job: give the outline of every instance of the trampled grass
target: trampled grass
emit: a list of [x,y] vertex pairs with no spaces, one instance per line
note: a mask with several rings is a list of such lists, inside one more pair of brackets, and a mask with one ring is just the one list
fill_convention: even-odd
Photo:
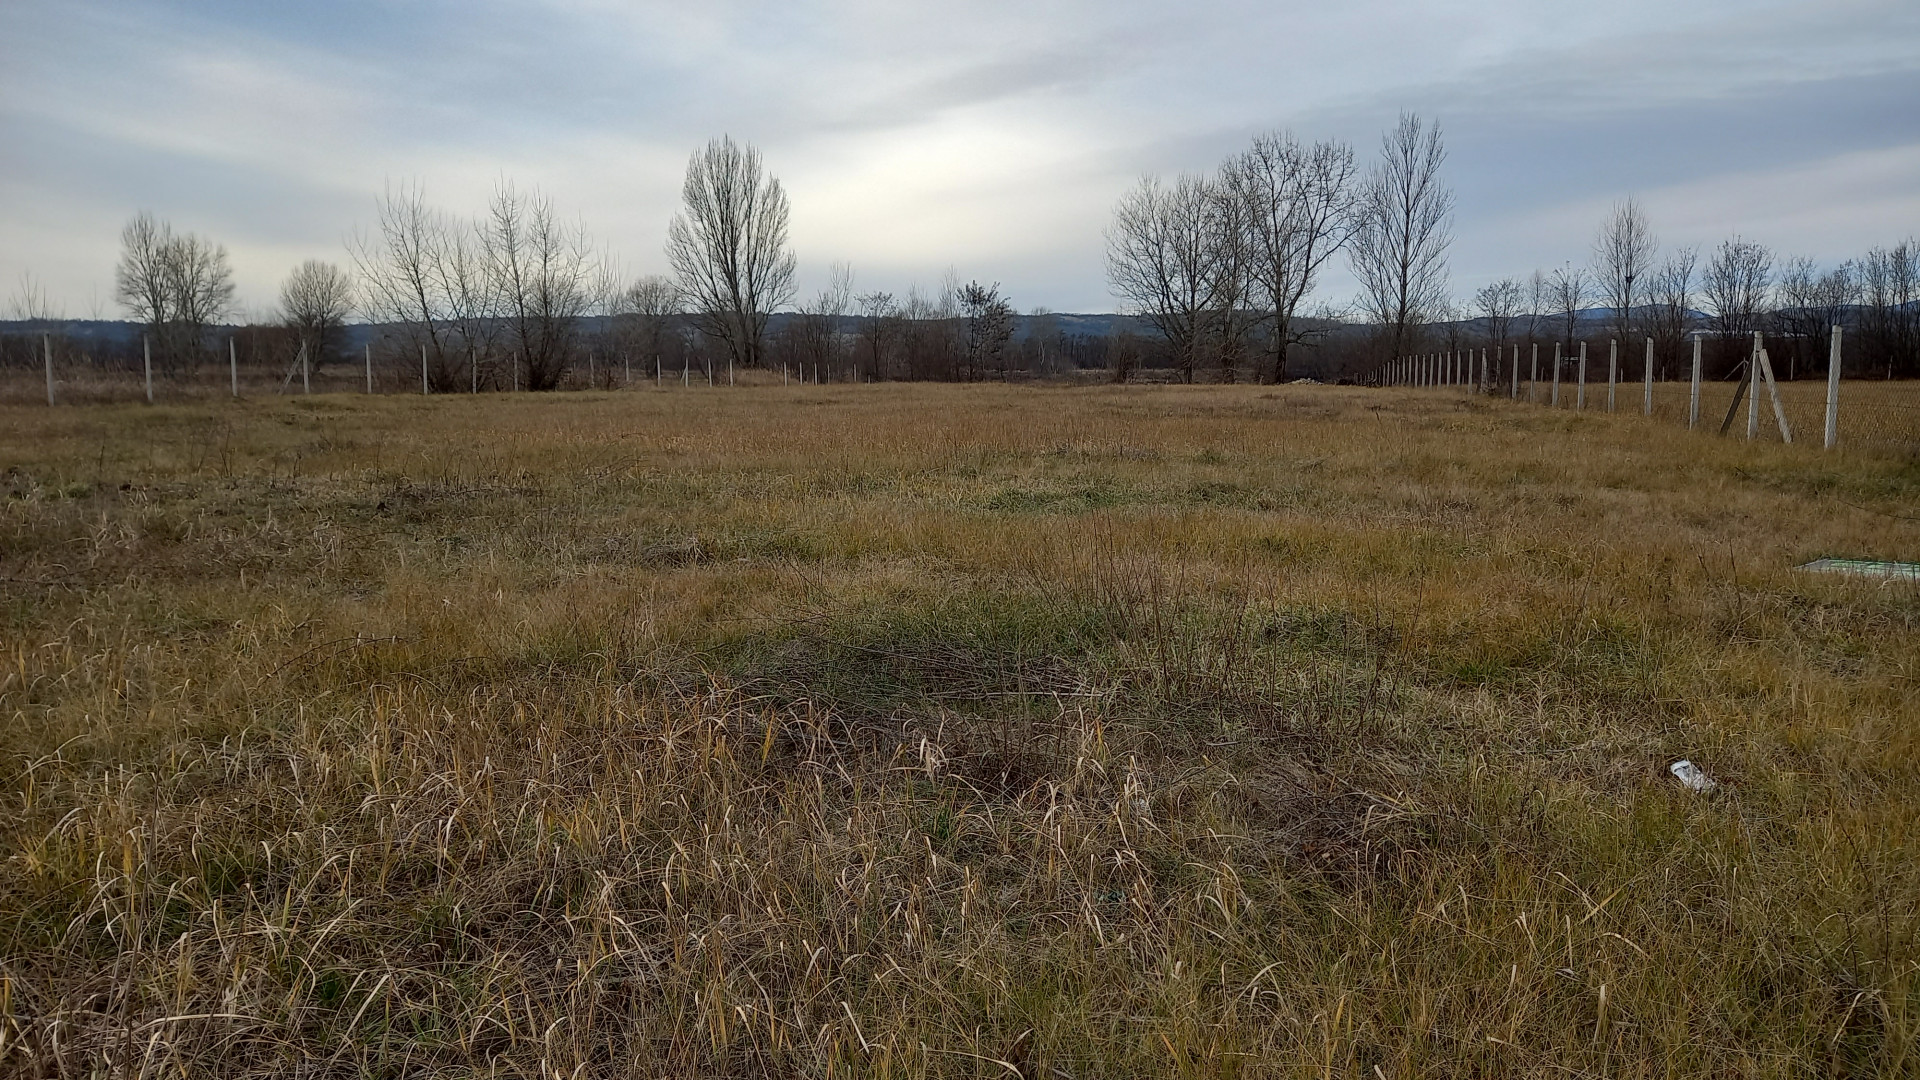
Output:
[[[351,397],[0,410],[0,719],[6,731],[0,811],[0,1071],[22,1076],[1711,1076],[1900,1075],[1920,1066],[1920,588],[1792,570],[1815,556],[1920,559],[1920,466],[1903,457],[1721,440],[1654,423],[1427,392],[1307,387],[1021,388],[908,385],[441,398]],[[1695,796],[1665,772],[1686,756],[1721,784]]]

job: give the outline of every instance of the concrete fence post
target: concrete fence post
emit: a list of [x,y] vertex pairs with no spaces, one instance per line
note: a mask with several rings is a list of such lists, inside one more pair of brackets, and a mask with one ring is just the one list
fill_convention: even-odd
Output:
[[1578,364],[1578,384],[1576,400],[1576,411],[1584,411],[1586,396],[1587,374],[1587,342],[1581,341],[1580,346]]
[[1555,342],[1550,405],[1557,409],[1560,396],[1561,370],[1563,361],[1562,356],[1562,346],[1561,342]]
[[365,392],[370,396],[373,392],[373,388],[371,364],[371,347],[370,342],[364,345]]
[[150,405],[154,403],[150,335],[143,335],[143,346],[145,389],[146,402]]
[[1644,384],[1643,415],[1650,418],[1653,414],[1653,376],[1655,359],[1654,354],[1654,341],[1652,337],[1647,337],[1644,365]]
[[1841,325],[1834,325],[1831,330],[1830,351],[1825,404],[1825,420],[1824,449],[1834,449],[1838,440],[1838,397],[1841,377],[1842,329]]
[[237,349],[234,337],[229,336],[230,384],[231,396],[237,399],[239,395],[238,390],[237,365]]
[[431,394],[428,376],[428,352],[427,347],[424,343],[421,347],[421,383],[423,396]]
[[1747,439],[1751,441],[1757,437],[1759,414],[1758,394],[1760,389],[1759,372],[1760,353],[1763,346],[1762,332],[1754,331],[1753,344],[1749,362],[1747,381],[1749,400]]
[[1619,366],[1619,343],[1617,339],[1610,339],[1609,370],[1609,375],[1607,401],[1607,410],[1610,414],[1616,410],[1616,401]]
[[1693,337],[1691,383],[1688,426],[1689,430],[1697,428],[1700,411],[1703,367],[1702,352],[1702,338],[1696,333]]
[[43,332],[43,347],[47,403],[51,407],[55,405],[55,384],[53,368],[53,357],[50,340],[50,333]]
[[1535,400],[1538,380],[1538,370],[1539,350],[1537,341],[1531,343],[1531,359],[1529,385],[1529,404]]

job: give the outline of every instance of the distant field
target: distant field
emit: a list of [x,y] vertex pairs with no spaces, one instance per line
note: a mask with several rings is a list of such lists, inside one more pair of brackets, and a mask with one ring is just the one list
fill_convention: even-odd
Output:
[[[1816,556],[1920,560],[1920,460],[1896,450],[1725,441],[1633,415],[1578,415],[1449,392],[1318,387],[1038,387],[882,385],[430,398],[335,395],[144,405],[0,405],[0,1074],[49,1077],[1154,1076],[1897,1076],[1920,1068],[1920,586],[1796,572]],[[1694,795],[1666,772],[1684,756],[1721,785]]]

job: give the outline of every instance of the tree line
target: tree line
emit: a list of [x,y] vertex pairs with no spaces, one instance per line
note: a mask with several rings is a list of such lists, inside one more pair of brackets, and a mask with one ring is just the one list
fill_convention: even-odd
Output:
[[[1028,334],[1016,336],[1017,311],[997,284],[949,277],[934,291],[856,291],[852,268],[836,264],[819,295],[797,304],[788,197],[755,148],[721,136],[691,155],[664,251],[669,273],[623,280],[605,249],[542,194],[501,182],[479,214],[467,218],[436,208],[414,184],[391,188],[376,199],[373,228],[350,239],[348,266],[308,259],[282,282],[270,341],[281,364],[337,362],[352,318],[379,325],[382,368],[417,371],[424,389],[443,392],[597,384],[721,368],[778,368],[790,378],[980,380],[1100,366],[1123,380],[1146,365],[1167,368],[1176,379],[1284,381],[1298,371],[1303,347],[1319,350],[1309,371],[1362,370],[1386,356],[1556,340],[1568,354],[1596,328],[1628,344],[1651,337],[1660,376],[1669,377],[1690,360],[1691,336],[1707,335],[1717,369],[1737,364],[1755,330],[1779,339],[1787,377],[1822,369],[1832,326],[1847,327],[1849,370],[1891,377],[1920,374],[1920,244],[1908,239],[1827,268],[1735,236],[1714,247],[1661,250],[1645,213],[1632,198],[1616,205],[1597,230],[1589,259],[1490,283],[1465,300],[1452,300],[1448,264],[1454,198],[1441,173],[1447,155],[1437,123],[1404,113],[1365,167],[1341,140],[1304,141],[1283,130],[1260,135],[1210,173],[1143,179],[1117,201],[1105,238],[1108,283],[1146,333],[1065,334],[1042,308],[1027,317]],[[141,212],[123,228],[113,295],[143,334],[158,371],[187,372],[216,357],[213,330],[234,314],[234,283],[225,247]],[[1350,306],[1318,297],[1325,269],[1343,255],[1360,289]]]
[[1383,140],[1377,162],[1362,173],[1351,145],[1335,140],[1306,143],[1285,131],[1263,134],[1209,175],[1184,174],[1169,183],[1148,176],[1118,202],[1107,235],[1107,275],[1116,296],[1154,327],[1180,378],[1191,382],[1209,368],[1230,383],[1249,370],[1258,379],[1285,381],[1292,350],[1315,342],[1347,320],[1347,312],[1322,304],[1304,318],[1326,264],[1343,251],[1363,289],[1358,306],[1380,329],[1390,356],[1405,351],[1417,331],[1444,308],[1453,197],[1439,177],[1445,154],[1438,125],[1405,113]]
[[[1826,268],[1805,257],[1780,259],[1763,245],[1735,236],[1712,248],[1678,247],[1662,255],[1647,216],[1632,198],[1617,204],[1597,230],[1589,260],[1489,283],[1465,301],[1452,300],[1447,259],[1455,198],[1440,176],[1447,155],[1438,126],[1414,114],[1402,114],[1366,171],[1357,168],[1352,147],[1339,141],[1304,143],[1285,131],[1260,135],[1211,174],[1144,179],[1117,202],[1107,234],[1107,271],[1114,294],[1157,331],[1153,346],[1185,381],[1207,374],[1227,383],[1241,378],[1256,357],[1255,378],[1286,380],[1291,350],[1359,332],[1371,339],[1371,361],[1342,350],[1362,367],[1408,353],[1558,341],[1567,356],[1596,328],[1628,347],[1652,338],[1657,374],[1664,379],[1691,362],[1692,336],[1706,336],[1711,366],[1723,372],[1743,361],[1754,331],[1777,339],[1787,378],[1824,370],[1833,326],[1850,334],[1844,364],[1853,375],[1920,376],[1920,242],[1904,240]],[[1360,287],[1350,308],[1318,302],[1303,320],[1323,268],[1341,252]],[[1625,347],[1622,355],[1637,373],[1643,350]]]
[[1605,336],[1621,343],[1625,370],[1643,374],[1644,342],[1651,339],[1656,378],[1671,379],[1690,371],[1693,338],[1703,338],[1703,360],[1716,378],[1744,361],[1756,331],[1768,340],[1769,353],[1786,360],[1778,374],[1789,379],[1825,373],[1834,327],[1844,332],[1843,370],[1852,376],[1911,377],[1920,374],[1920,244],[1910,239],[1870,249],[1860,257],[1823,267],[1807,256],[1781,257],[1766,246],[1735,235],[1703,252],[1699,246],[1678,246],[1662,254],[1649,217],[1632,197],[1615,205],[1597,228],[1588,260],[1486,284],[1428,339],[1447,349],[1553,340],[1569,355],[1598,323]]

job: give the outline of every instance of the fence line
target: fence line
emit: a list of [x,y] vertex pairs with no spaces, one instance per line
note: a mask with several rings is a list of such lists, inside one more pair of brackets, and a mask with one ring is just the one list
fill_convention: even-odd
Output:
[[[195,365],[168,367],[164,343],[145,333],[130,341],[130,355],[108,364],[58,330],[35,330],[41,340],[35,351],[31,334],[7,335],[7,342],[26,347],[13,353],[17,366],[0,368],[0,372],[15,371],[15,379],[0,378],[0,402],[30,400],[39,393],[30,381],[33,366],[40,366],[46,406],[133,401],[156,405],[175,400],[205,401],[215,397],[333,394],[466,396],[526,389],[519,376],[523,358],[517,351],[502,357],[506,362],[467,363],[468,377],[461,380],[457,367],[436,366],[431,346],[422,345],[417,377],[411,373],[411,346],[385,350],[376,364],[372,342],[363,343],[360,370],[354,371],[350,351],[324,367],[316,363],[309,344],[295,345],[288,356],[252,354],[245,365],[239,360],[243,335],[228,335],[226,385],[219,380],[217,338]],[[710,356],[702,364],[702,383],[691,380],[693,352],[683,354],[683,387],[761,387],[778,374],[781,385],[827,384],[848,374],[822,365],[796,370],[791,362],[752,373]],[[654,379],[600,352],[577,368],[564,372],[555,390],[667,389],[665,355],[655,355]],[[500,386],[501,368],[508,368],[509,386]]]
[[[1746,440],[1772,438],[1761,430],[1761,395],[1765,393],[1780,441],[1793,442],[1797,431],[1810,441],[1812,431],[1821,431],[1821,445],[1829,451],[1845,443],[1894,445],[1920,449],[1920,382],[1867,379],[1843,380],[1843,327],[1833,326],[1824,380],[1779,382],[1760,332],[1728,380],[1708,381],[1704,376],[1703,334],[1693,334],[1691,364],[1684,382],[1656,378],[1655,340],[1646,337],[1641,376],[1641,417],[1657,422],[1683,423],[1690,430],[1700,430],[1702,411],[1726,410],[1718,431],[1727,435],[1743,404],[1746,412]],[[1555,341],[1549,370],[1543,373],[1540,342],[1529,343],[1530,358],[1523,377],[1520,343],[1512,344],[1505,387],[1500,387],[1499,356],[1504,346],[1467,350],[1409,354],[1380,365],[1359,380],[1366,385],[1415,388],[1460,387],[1477,394],[1508,397],[1512,401],[1577,412],[1589,410],[1588,342],[1583,341],[1571,356]],[[1609,340],[1605,412],[1616,413],[1622,370],[1620,340]],[[1562,375],[1570,375],[1574,384],[1571,403],[1563,404]]]

